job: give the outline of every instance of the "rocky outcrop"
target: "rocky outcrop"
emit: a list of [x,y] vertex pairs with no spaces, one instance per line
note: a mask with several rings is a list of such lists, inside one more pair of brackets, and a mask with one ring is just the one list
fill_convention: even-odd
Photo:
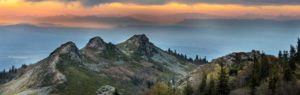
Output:
[[147,44],[151,44],[149,41],[149,39],[146,35],[142,34],[140,35],[135,35],[130,38],[125,42],[130,43],[131,43],[137,46],[145,46]]
[[217,63],[222,62],[228,64],[236,63],[236,61],[253,61],[255,55],[258,57],[260,57],[259,54],[260,56],[260,52],[258,51],[252,50],[254,51],[248,52],[236,52],[223,56],[213,60],[212,61],[211,63]]
[[97,90],[96,94],[99,95],[120,95],[120,94],[116,89],[115,87],[108,85],[106,85],[101,87]]
[[79,50],[74,43],[70,41],[71,42],[68,42],[64,44],[63,44],[58,48],[53,51],[50,55],[49,57],[52,58],[58,57],[67,56],[72,60],[75,60],[80,61],[80,56],[81,58],[79,51]]
[[119,49],[121,49],[125,54],[129,55],[138,54],[136,55],[141,55],[152,56],[153,54],[158,52],[157,48],[154,44],[150,42],[148,37],[146,35],[142,34],[140,35],[135,35],[130,38],[126,41],[118,45]]
[[97,36],[93,38],[89,40],[89,41],[83,49],[81,49],[81,55],[85,58],[83,59],[88,60],[92,63],[106,63],[102,61],[105,60],[122,60],[122,57],[126,56],[124,55],[115,45],[111,43],[107,43],[103,41],[104,40]]
[[105,50],[107,47],[107,43],[102,40],[104,39],[102,39],[98,36],[96,37],[95,37],[89,40],[88,44],[84,47],[86,48],[93,49],[95,49],[99,51]]

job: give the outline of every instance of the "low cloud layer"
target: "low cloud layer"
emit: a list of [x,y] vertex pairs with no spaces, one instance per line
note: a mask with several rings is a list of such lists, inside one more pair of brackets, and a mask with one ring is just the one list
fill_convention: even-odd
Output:
[[[290,0],[281,1],[277,0],[250,0],[246,1],[238,0],[212,0],[208,1],[204,0],[0,0],[0,14],[0,25],[12,25],[21,23],[25,23],[43,26],[79,27],[80,28],[109,28],[122,27],[137,26],[139,25],[152,27],[153,25],[160,26],[193,26],[193,24],[186,25],[186,24],[180,25],[184,22],[202,20],[221,19],[225,20],[229,19],[238,20],[251,20],[260,19],[281,21],[286,20],[300,20],[300,4],[297,5],[300,1]],[[259,5],[237,5],[239,4],[261,4]],[[290,5],[274,5],[276,4],[292,4]],[[272,5],[261,5],[263,4],[274,4]],[[117,3],[110,3],[112,2],[119,2]]]
[[233,4],[250,5],[284,5],[288,5],[292,4],[293,5],[300,4],[300,0],[24,0],[27,1],[33,2],[48,1],[58,1],[67,2],[78,1],[82,3],[80,4],[87,6],[91,6],[101,4],[116,2],[121,3],[130,3],[152,5],[163,4],[171,2],[184,3],[190,4],[195,3],[205,3],[222,4]]

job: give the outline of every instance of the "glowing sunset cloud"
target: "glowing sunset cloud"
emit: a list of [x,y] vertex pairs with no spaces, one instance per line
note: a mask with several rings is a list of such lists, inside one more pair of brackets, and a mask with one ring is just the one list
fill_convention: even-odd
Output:
[[[71,2],[60,2],[61,0],[31,0],[30,2],[25,0],[0,0],[0,25],[24,23],[39,25],[42,23],[47,23],[64,27],[100,28],[112,28],[121,25],[117,23],[151,24],[166,25],[173,25],[178,23],[187,19],[258,19],[281,20],[300,19],[300,4],[290,4],[283,2],[283,4],[266,4],[253,4],[247,5],[248,3],[244,4],[228,2],[228,3],[220,2],[222,3],[214,2],[196,2],[188,3],[183,0],[170,0],[173,2],[166,2],[157,4],[149,2],[124,2],[120,1],[116,2],[97,2],[91,6],[87,6],[92,0],[81,1],[75,0],[68,0]],[[263,3],[269,3],[268,1]]]

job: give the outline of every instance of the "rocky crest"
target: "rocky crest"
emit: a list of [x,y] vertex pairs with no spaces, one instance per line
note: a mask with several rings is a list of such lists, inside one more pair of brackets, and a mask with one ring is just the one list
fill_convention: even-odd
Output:
[[215,63],[222,62],[229,64],[236,63],[234,62],[238,60],[243,61],[253,61],[255,54],[258,58],[260,53],[261,52],[254,50],[250,52],[235,52],[221,57],[213,60],[212,61],[211,63]]
[[132,43],[136,45],[137,46],[142,46],[148,44],[150,44],[149,38],[145,35],[143,34],[139,35],[135,35],[130,38],[125,42],[130,43]]
[[154,52],[155,53],[159,52],[155,49],[157,48],[154,44],[150,42],[148,37],[146,35],[142,34],[140,35],[134,35],[134,36],[130,38],[126,41],[118,45],[121,50],[126,54],[130,55],[134,54],[151,56],[151,54],[152,56]]
[[[124,54],[116,47],[117,46],[111,43],[108,43],[104,42],[104,40],[98,36],[96,37],[91,38],[84,48],[79,51],[81,51],[81,55],[86,59],[95,62],[103,62],[103,57],[104,59],[115,60],[122,60],[122,56],[123,58],[125,54]],[[100,57],[102,58],[99,58]]]
[[103,41],[105,40],[101,39],[98,35],[97,37],[95,37],[89,40],[88,44],[84,47],[86,48],[99,50],[102,51],[100,50],[105,50],[107,47],[107,43]]
[[49,57],[52,58],[59,57],[63,55],[66,55],[70,57],[70,59],[79,61],[80,59],[80,55],[79,50],[76,46],[75,43],[74,43],[70,41],[71,42],[68,42],[64,44],[63,44],[58,48],[53,51],[50,55]]

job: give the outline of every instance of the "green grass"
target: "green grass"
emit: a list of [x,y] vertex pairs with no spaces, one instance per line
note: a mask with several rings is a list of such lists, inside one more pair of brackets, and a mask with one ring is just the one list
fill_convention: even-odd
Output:
[[66,75],[67,80],[68,81],[64,83],[59,85],[58,86],[59,92],[60,90],[59,94],[64,95],[90,95],[95,94],[96,90],[100,87],[101,87],[101,83],[99,78],[98,78],[96,74],[94,74],[76,66],[71,65],[72,63],[70,64],[61,64],[58,66],[60,71],[62,71],[62,73]]
[[135,93],[137,92],[132,90],[137,89],[139,88],[135,88],[135,87],[132,83],[124,81],[117,80],[112,78],[108,76],[100,76],[98,75],[99,73],[89,70],[81,66],[80,67],[80,63],[72,62],[74,61],[69,60],[67,56],[63,55],[65,56],[62,56],[63,62],[57,64],[57,67],[59,71],[60,71],[66,76],[67,80],[66,82],[61,84],[57,85],[58,93],[60,95],[95,95],[98,88],[105,85],[110,85],[116,88],[120,92],[126,95],[131,95]]
[[[97,58],[102,58],[110,60],[120,60],[129,61],[129,58],[124,54],[120,52],[122,51],[118,51],[115,45],[111,44],[107,44],[107,49],[103,51],[100,53],[94,53],[99,51],[95,49],[86,48],[88,49],[82,49],[81,52],[84,52],[88,54],[91,54]],[[89,59],[87,56],[83,55],[86,59],[82,60],[85,61],[87,63],[99,63],[97,62],[101,59],[95,60]]]
[[[61,55],[61,59],[65,59],[63,61],[57,64],[57,67],[59,71],[60,71],[66,76],[67,80],[66,82],[61,84],[57,85],[57,94],[62,95],[95,95],[97,90],[98,89],[102,86],[106,85],[110,85],[118,89],[118,91],[125,95],[140,95],[143,89],[138,87],[143,87],[135,85],[133,81],[129,80],[116,79],[107,74],[99,72],[92,71],[84,67],[81,63],[75,62],[74,62],[68,58],[71,58],[67,55]],[[133,70],[137,70],[144,67],[143,66],[140,62],[141,62],[141,57],[137,54],[133,54],[134,56],[129,57],[125,57],[122,55],[118,55],[118,52],[112,49],[97,55],[95,56],[98,58],[105,56],[110,58],[104,58],[107,59],[115,59],[115,58],[123,60],[129,63],[130,69],[131,67]],[[177,74],[168,70],[168,69],[161,65],[163,65],[163,63],[158,63],[154,61],[150,59],[148,60],[157,66],[161,66],[164,70],[155,75],[156,76],[157,76],[156,80],[164,81],[168,81],[175,78],[176,79]],[[83,62],[93,63],[97,63],[92,60],[88,59],[87,60],[83,60]],[[87,50],[82,50],[81,52],[85,51],[87,53],[93,53],[94,50],[93,50],[85,49]],[[153,70],[157,69],[158,68],[153,68]]]
[[58,85],[57,87],[59,91],[58,90],[58,94],[63,95],[92,95],[96,94],[97,89],[104,85],[113,83],[114,81],[110,79],[107,79],[99,77],[95,72],[88,70],[79,66],[80,63],[74,62],[71,60],[70,61],[66,55],[65,55],[61,57],[65,60],[57,65],[57,68],[66,76],[67,80],[66,82]]

